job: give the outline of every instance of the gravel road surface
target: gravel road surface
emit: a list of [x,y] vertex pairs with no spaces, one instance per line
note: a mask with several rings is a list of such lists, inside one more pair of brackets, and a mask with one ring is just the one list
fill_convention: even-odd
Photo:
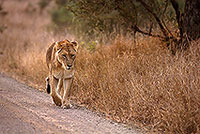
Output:
[[116,123],[110,120],[108,120],[82,107],[74,106],[70,109],[62,109],[54,105],[49,95],[21,83],[0,73],[0,134],[140,134],[139,130],[129,127],[125,125]]

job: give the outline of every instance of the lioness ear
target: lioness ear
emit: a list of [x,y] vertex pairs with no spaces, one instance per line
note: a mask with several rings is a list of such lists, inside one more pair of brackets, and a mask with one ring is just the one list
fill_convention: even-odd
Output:
[[64,40],[64,41],[69,43],[71,42],[67,39]]
[[62,44],[59,42],[55,42],[56,51],[63,49],[62,48]]
[[74,41],[72,42],[71,42],[74,46],[75,50],[77,51],[79,46],[78,43],[79,42]]

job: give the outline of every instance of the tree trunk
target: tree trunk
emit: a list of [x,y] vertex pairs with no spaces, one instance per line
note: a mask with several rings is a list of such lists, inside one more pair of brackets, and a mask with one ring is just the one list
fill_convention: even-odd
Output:
[[200,38],[200,0],[186,0],[184,14],[184,31],[187,35],[187,37],[191,40],[195,40],[199,38]]

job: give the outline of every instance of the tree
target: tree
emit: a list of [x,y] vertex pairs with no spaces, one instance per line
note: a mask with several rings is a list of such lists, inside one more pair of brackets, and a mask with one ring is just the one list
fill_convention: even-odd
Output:
[[184,14],[184,31],[189,39],[192,40],[196,40],[196,39],[200,38],[200,1],[198,0],[186,0]]
[[184,48],[184,49],[188,47],[189,43],[188,41],[195,40],[196,40],[199,38],[200,38],[200,2],[199,0],[186,0],[185,5],[184,12],[182,13],[181,14],[179,6],[176,0],[170,0],[171,3],[176,14],[176,20],[178,25],[179,31],[179,39],[176,39],[177,43],[176,44],[176,48]]
[[187,46],[188,39],[190,40],[194,40],[200,37],[200,1],[198,0],[150,0],[124,0],[126,1],[118,0],[75,0],[64,0],[66,4],[61,5],[66,5],[65,8],[70,11],[75,15],[75,19],[81,22],[84,22],[88,29],[89,29],[90,35],[94,35],[94,31],[97,31],[110,34],[114,31],[119,31],[122,29],[127,32],[133,33],[134,35],[138,33],[145,35],[154,37],[159,38],[163,41],[165,41],[168,47],[172,44],[176,44],[174,48],[182,48],[182,46]]

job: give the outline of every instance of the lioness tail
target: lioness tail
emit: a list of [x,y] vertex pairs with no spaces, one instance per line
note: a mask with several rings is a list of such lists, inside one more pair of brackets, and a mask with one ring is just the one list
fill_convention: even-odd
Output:
[[51,91],[51,90],[49,82],[49,77],[47,77],[46,80],[46,90],[49,95]]

